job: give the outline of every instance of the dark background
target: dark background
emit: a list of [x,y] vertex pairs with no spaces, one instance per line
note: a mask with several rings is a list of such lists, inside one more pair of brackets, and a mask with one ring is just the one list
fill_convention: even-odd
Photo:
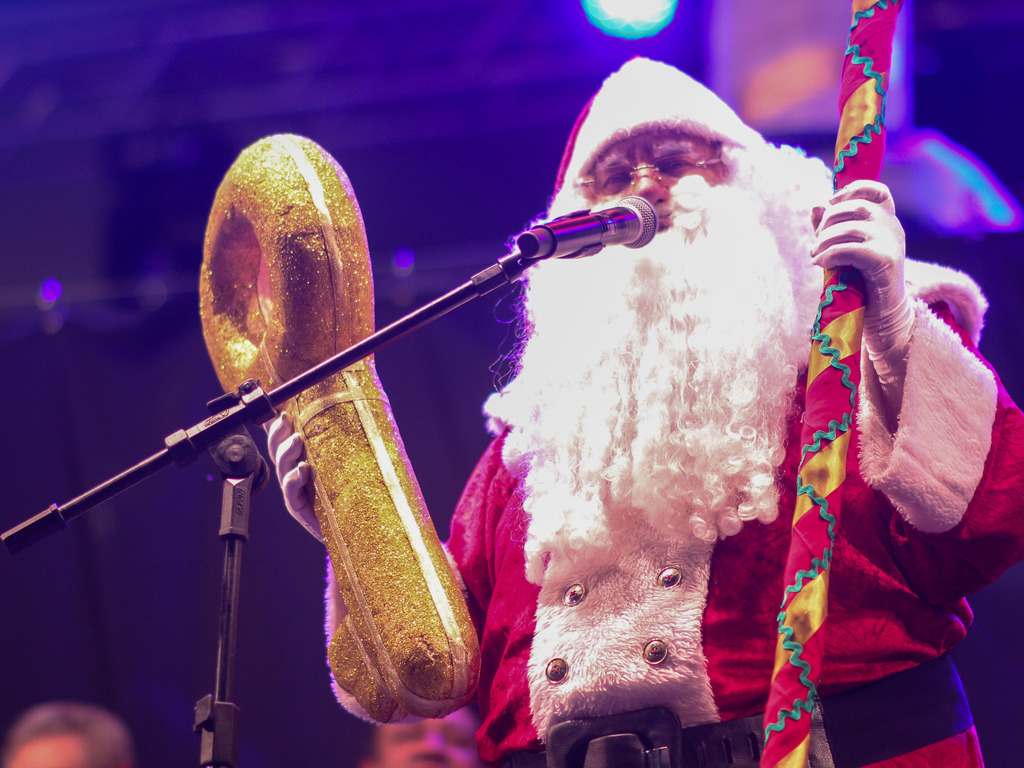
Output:
[[[710,1],[682,4],[672,25],[652,41],[616,41],[591,28],[571,0],[463,0],[306,3],[152,0],[131,2],[38,0],[0,4],[0,387],[2,411],[0,528],[6,529],[54,502],[63,502],[160,449],[164,435],[203,419],[205,402],[220,392],[202,342],[195,292],[205,223],[216,186],[240,149],[264,135],[282,131],[308,135],[334,154],[350,176],[363,212],[376,275],[379,325],[456,285],[503,253],[502,243],[544,208],[564,141],[578,111],[609,72],[635,53],[669,61],[705,78]],[[65,531],[13,557],[0,552],[0,729],[30,704],[55,697],[97,701],[123,714],[136,734],[145,768],[197,764],[198,740],[191,730],[193,705],[212,688],[222,547],[217,537],[220,487],[205,456],[185,469],[169,469],[80,518]],[[242,709],[240,766],[351,766],[365,731],[333,702],[321,642],[323,551],[284,511],[275,487],[255,499],[251,542],[245,546],[235,700]],[[377,363],[441,536],[464,481],[487,440],[478,408],[499,379],[515,298],[505,293],[472,304],[380,353]],[[1019,137],[1024,9],[1016,0],[928,3],[911,8],[913,49],[921,55],[910,80],[915,124],[938,129],[979,156],[1018,199],[1024,196],[1024,155]],[[1020,765],[1024,570],[1018,567],[975,597],[976,625],[957,653],[991,767]],[[982,348],[1014,396],[1024,398],[1020,331],[1021,234],[948,235],[923,220],[908,219],[911,255],[960,267],[977,277],[992,304]],[[38,297],[45,278],[61,280],[64,295],[52,306]],[[392,269],[394,254],[412,248],[417,264],[407,277]],[[784,46],[787,17],[801,6],[781,2],[775,39]],[[799,136],[813,149],[829,146],[832,136]]]

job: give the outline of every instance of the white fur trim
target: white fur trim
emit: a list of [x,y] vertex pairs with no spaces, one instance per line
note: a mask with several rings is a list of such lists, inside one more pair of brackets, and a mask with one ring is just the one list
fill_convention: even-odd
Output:
[[486,428],[489,434],[496,437],[507,431],[512,422],[511,417],[507,414],[502,406],[502,397],[503,391],[491,393],[485,401],[482,409],[486,419]]
[[[718,720],[701,641],[701,622],[706,600],[713,544],[692,539],[684,544],[667,543],[661,533],[641,524],[624,538],[614,557],[574,567],[565,557],[555,554],[547,566],[538,602],[537,621],[528,670],[533,721],[541,735],[553,724],[570,718],[606,715],[658,705],[672,708],[685,726]],[[643,660],[643,648],[652,639],[661,639],[669,643],[669,655],[663,663],[652,666]],[[560,683],[551,683],[544,674],[548,663],[557,657],[568,663],[568,676]],[[657,576],[667,566],[679,567],[683,580],[671,589],[658,585]],[[571,607],[562,602],[567,588],[574,584],[584,584],[587,597]]]
[[[335,632],[347,613],[329,558],[326,564],[326,582],[324,598],[325,606],[325,630],[326,643],[328,647]],[[330,684],[337,700],[346,710],[360,718],[369,722],[375,722],[356,699],[339,685],[329,669]]]
[[347,609],[343,601],[329,558],[328,557],[326,567],[325,610],[325,633],[328,644],[338,627],[347,614]]
[[469,600],[469,591],[461,572],[457,561],[451,552],[450,552],[446,543],[442,543],[442,549],[448,561],[452,574],[461,593],[465,599]]
[[925,533],[948,532],[960,522],[982,476],[991,441],[991,431],[995,416],[997,389],[993,374],[962,343],[954,332],[918,299],[915,303],[915,325],[909,351],[903,402],[895,435],[886,427],[884,401],[869,369],[864,378],[859,416],[861,435],[861,472],[870,486],[884,493],[907,522]]
[[[347,611],[337,584],[333,569],[328,558],[326,568],[325,611],[325,634],[328,647],[335,632],[347,615]],[[378,721],[367,713],[354,696],[341,687],[329,670],[330,685],[337,700],[348,712],[369,723],[378,724]],[[388,722],[394,723],[411,718],[401,707],[397,707]]]
[[947,302],[955,320],[970,336],[975,346],[979,345],[984,324],[984,317],[988,304],[978,284],[967,274],[945,266],[907,259],[905,265],[905,277],[909,294],[929,304],[939,301]]

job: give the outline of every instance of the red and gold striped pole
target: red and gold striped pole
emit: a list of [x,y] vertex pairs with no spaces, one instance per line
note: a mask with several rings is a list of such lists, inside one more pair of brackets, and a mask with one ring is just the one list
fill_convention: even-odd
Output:
[[[863,303],[862,280],[854,271],[826,272],[824,290],[813,328],[801,442],[803,446],[797,480],[797,500],[784,576],[786,585],[778,619],[779,632],[772,681],[765,716],[766,746],[760,763],[767,768],[801,768],[807,765],[810,743],[810,721],[817,697],[823,659],[829,573],[834,545],[859,380]],[[885,87],[890,66],[893,30],[901,0],[880,0],[874,4],[854,0],[852,25],[843,66],[839,101],[841,118],[835,156],[834,183],[836,190],[857,179],[878,179],[884,148]]]

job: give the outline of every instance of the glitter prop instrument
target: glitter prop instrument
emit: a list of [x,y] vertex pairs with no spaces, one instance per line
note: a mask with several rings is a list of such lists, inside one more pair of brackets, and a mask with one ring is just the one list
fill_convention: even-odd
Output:
[[[373,718],[387,722],[400,709],[421,716],[441,716],[465,703],[475,690],[479,652],[477,638],[460,591],[429,518],[371,357],[360,361],[299,392],[283,405],[304,439],[315,490],[314,507],[347,612],[330,644],[328,655],[333,677]],[[261,140],[243,151],[221,182],[210,214],[200,281],[201,313],[207,347],[224,390],[231,393],[245,379],[256,379],[266,388],[276,387],[373,333],[373,291],[369,255],[361,215],[347,176],[330,155],[308,138],[278,134]]]
[[[764,721],[766,742],[761,764],[767,768],[802,768],[808,761],[812,713],[816,704],[824,654],[829,574],[834,545],[859,380],[863,310],[863,284],[859,275],[849,270],[825,272],[825,286],[812,331],[812,343],[808,369],[806,401],[801,438],[802,449],[791,540],[784,573],[785,590],[778,618],[779,631],[772,680]],[[880,0],[875,4],[854,0],[852,24],[842,70],[839,101],[840,123],[835,154],[834,185],[837,191],[856,179],[878,179],[884,149],[885,88],[891,63],[893,31],[901,0]]]

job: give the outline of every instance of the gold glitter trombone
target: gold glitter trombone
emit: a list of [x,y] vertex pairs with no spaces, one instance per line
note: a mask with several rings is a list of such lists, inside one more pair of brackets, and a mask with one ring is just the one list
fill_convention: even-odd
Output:
[[[314,507],[347,612],[329,646],[329,662],[336,681],[374,718],[388,722],[399,708],[419,716],[440,716],[464,704],[474,691],[478,672],[478,642],[465,603],[430,520],[371,358],[359,359],[358,344],[373,332],[373,291],[367,243],[359,209],[345,172],[325,151],[307,138],[276,134],[245,149],[226,174],[214,200],[206,235],[200,290],[204,336],[221,384],[229,393],[249,378],[274,391],[275,406],[282,402],[304,440],[315,487]],[[320,380],[314,366],[355,345],[352,363]],[[280,386],[310,369],[310,375],[282,393]]]

